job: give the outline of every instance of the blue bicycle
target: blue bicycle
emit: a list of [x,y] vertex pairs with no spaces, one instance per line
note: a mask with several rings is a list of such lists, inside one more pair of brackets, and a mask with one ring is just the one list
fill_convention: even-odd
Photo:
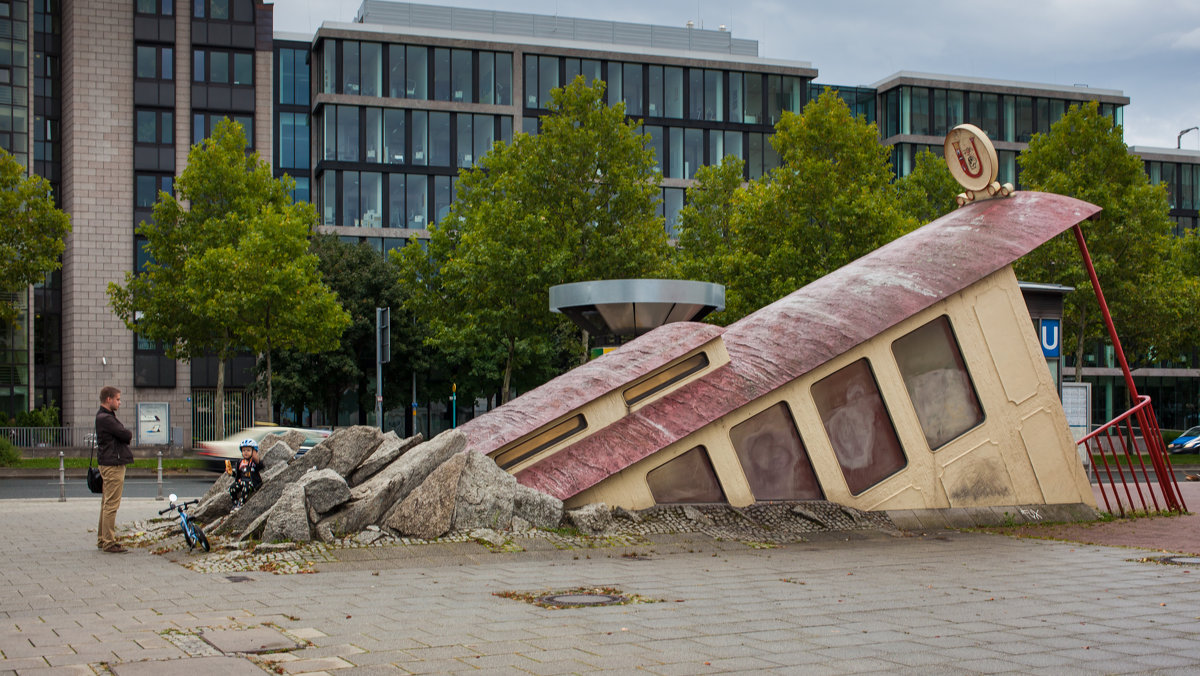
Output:
[[187,512],[187,506],[200,503],[197,499],[176,504],[177,494],[169,494],[170,506],[158,512],[161,516],[174,509],[179,515],[181,528],[185,539],[189,546],[189,551],[199,544],[206,552],[210,551],[210,544],[200,525],[194,523]]

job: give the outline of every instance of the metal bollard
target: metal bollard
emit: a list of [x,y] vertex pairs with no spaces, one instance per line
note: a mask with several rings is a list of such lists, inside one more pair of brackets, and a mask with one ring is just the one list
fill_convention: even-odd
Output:
[[162,465],[162,451],[160,448],[157,452],[158,459],[157,468],[157,495],[156,500],[163,500]]
[[65,467],[64,462],[64,451],[60,450],[59,484],[60,488],[60,494],[59,501],[61,502],[66,501]]

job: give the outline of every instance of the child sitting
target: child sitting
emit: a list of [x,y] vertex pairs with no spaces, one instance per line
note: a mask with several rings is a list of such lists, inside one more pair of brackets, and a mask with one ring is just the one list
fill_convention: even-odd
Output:
[[258,454],[258,443],[252,439],[244,439],[240,445],[242,459],[234,469],[227,461],[227,473],[232,474],[234,480],[229,490],[234,510],[240,508],[250,496],[262,483],[261,474],[262,464]]

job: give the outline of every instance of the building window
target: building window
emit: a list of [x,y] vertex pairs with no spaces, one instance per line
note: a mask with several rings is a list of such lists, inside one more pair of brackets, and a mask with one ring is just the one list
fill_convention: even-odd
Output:
[[135,333],[134,340],[134,385],[138,387],[176,387],[176,374],[175,361],[165,356],[165,344],[161,342],[148,340]]
[[815,383],[811,389],[812,398],[820,415],[830,443],[841,467],[849,491],[857,496],[902,469],[907,462],[872,371],[866,359],[860,359]]
[[174,15],[174,0],[137,0],[135,11],[139,14],[151,15],[170,16]]
[[135,113],[136,129],[135,142],[140,144],[173,145],[174,119],[173,111],[164,111],[139,109]]
[[193,18],[206,18],[213,21],[231,21],[241,23],[253,23],[254,19],[253,12],[253,0],[193,0]]
[[405,92],[406,98],[421,99],[427,99],[429,90],[428,51],[427,47],[409,46],[406,49],[406,75]]
[[512,73],[512,57],[510,53],[478,51],[479,71],[477,101],[484,104],[511,105]]
[[253,86],[253,54],[244,52],[231,52],[222,50],[198,49],[193,52],[193,81],[198,82],[206,82],[214,84],[232,84],[242,86]]
[[135,78],[142,79],[174,80],[173,48],[169,47],[138,44],[135,48]]
[[142,174],[135,174],[135,208],[141,209],[146,208],[152,208],[157,201],[159,191],[165,192],[169,194],[173,193],[173,184],[174,176],[166,175]]
[[217,123],[228,117],[234,122],[241,126],[247,141],[247,147],[252,150],[254,146],[254,135],[253,120],[251,116],[227,116],[221,113],[193,113],[193,131],[192,144],[200,143],[210,136]]
[[701,503],[725,502],[726,499],[704,446],[697,446],[670,460],[647,473],[646,481],[656,504]]
[[892,350],[930,449],[935,450],[983,422],[984,416],[970,376],[967,370],[948,318],[943,316],[892,342]]
[[824,497],[807,452],[797,430],[790,410],[786,403],[781,402],[730,428],[730,438],[753,494],[756,500],[820,500]]
[[297,169],[308,169],[310,163],[309,159],[310,137],[308,115],[304,113],[296,113],[280,112],[280,147],[279,164],[280,168]]

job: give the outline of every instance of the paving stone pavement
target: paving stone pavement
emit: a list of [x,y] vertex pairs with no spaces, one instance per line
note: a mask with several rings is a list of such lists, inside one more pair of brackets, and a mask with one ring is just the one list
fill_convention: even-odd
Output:
[[[123,555],[103,554],[94,547],[98,504],[95,500],[6,500],[0,513],[0,674],[326,674],[485,673],[489,674],[638,673],[667,674],[741,673],[1098,674],[1196,674],[1200,667],[1200,568],[1142,561],[1151,551],[943,531],[902,538],[876,533],[829,534],[804,542],[764,548],[699,536],[660,536],[632,551],[628,548],[494,553],[471,543],[350,550],[318,565],[316,574],[199,573],[141,547]],[[552,610],[494,594],[498,592],[551,592],[583,587],[613,588],[659,602]],[[245,645],[298,642],[302,648],[261,654],[223,653],[215,647],[235,645],[238,630],[246,630]],[[151,499],[124,500],[118,522],[149,518],[163,504]]]

